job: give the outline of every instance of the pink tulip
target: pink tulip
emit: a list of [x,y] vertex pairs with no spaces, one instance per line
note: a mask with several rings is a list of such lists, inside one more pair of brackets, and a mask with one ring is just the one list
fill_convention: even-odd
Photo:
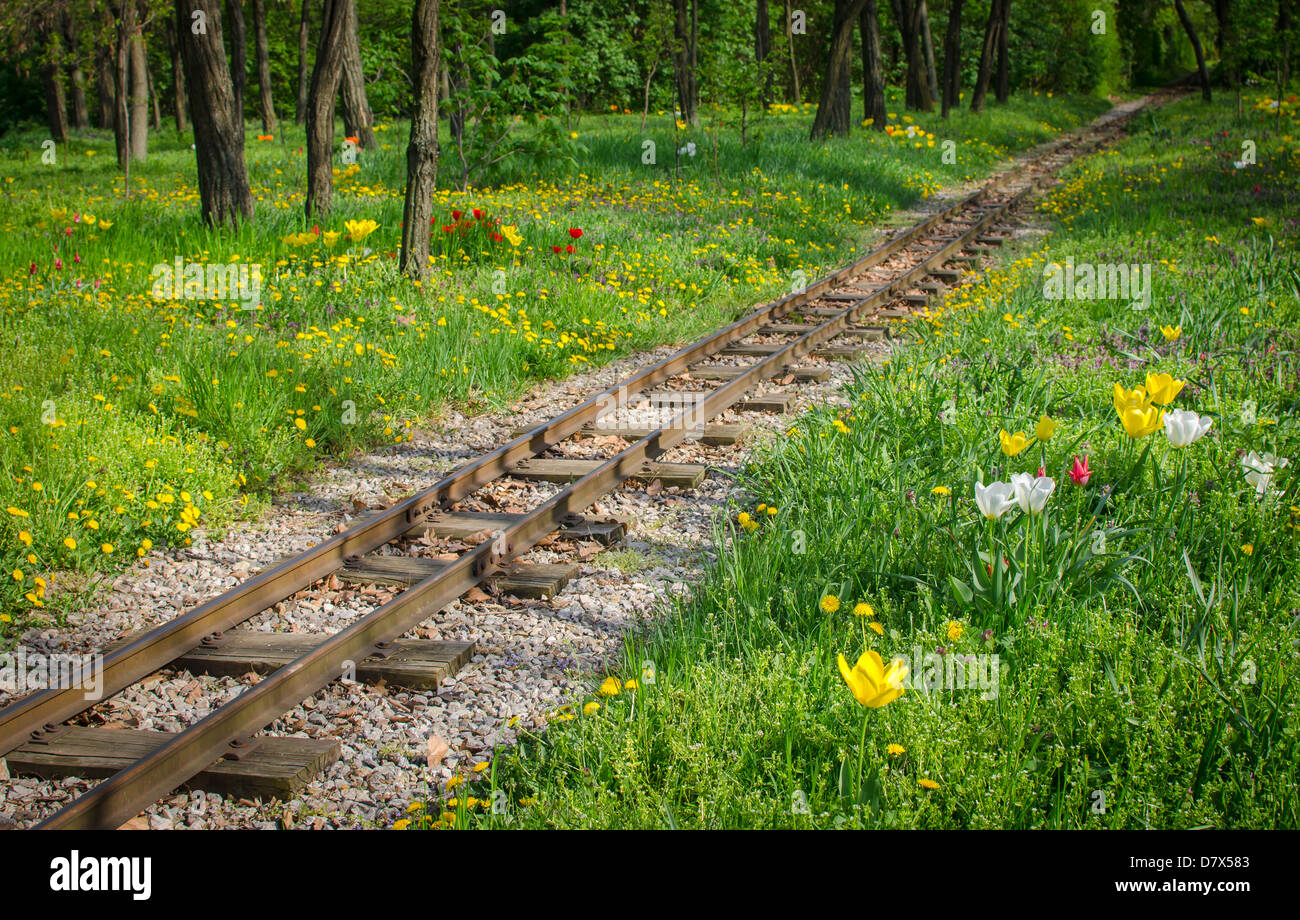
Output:
[[1071,479],[1074,484],[1081,486],[1086,486],[1092,473],[1088,465],[1088,458],[1086,455],[1081,462],[1076,454],[1073,461],[1073,465],[1069,473]]

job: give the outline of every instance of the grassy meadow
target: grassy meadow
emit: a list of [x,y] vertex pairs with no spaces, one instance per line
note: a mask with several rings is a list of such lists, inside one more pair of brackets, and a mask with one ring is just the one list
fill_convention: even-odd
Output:
[[[1002,264],[908,324],[908,340],[885,365],[860,367],[843,406],[828,406],[799,419],[751,464],[736,506],[715,524],[719,556],[693,593],[628,644],[623,659],[547,726],[400,822],[418,827],[1293,828],[1300,824],[1300,496],[1296,482],[1300,369],[1300,149],[1294,108],[1277,120],[1266,101],[1250,98],[1240,121],[1233,100],[1206,106],[1190,99],[1139,120],[1124,143],[1072,167],[1038,215],[1057,232],[1005,252]],[[1049,298],[1049,267],[1082,264],[1151,266],[1150,296]],[[1242,162],[1243,139],[1255,142],[1257,163]]]
[[[729,112],[705,112],[700,129],[688,132],[662,112],[642,129],[638,115],[612,113],[573,122],[567,153],[551,161],[501,164],[472,190],[454,190],[451,145],[445,142],[434,251],[439,276],[421,288],[395,271],[405,177],[406,125],[378,125],[379,149],[336,163],[335,210],[311,222],[303,217],[305,158],[301,128],[265,137],[248,128],[247,159],[257,205],[256,217],[236,231],[211,231],[201,223],[191,138],[167,127],[151,136],[148,161],[131,165],[129,196],[108,132],[82,132],[48,158],[38,129],[0,136],[0,332],[6,347],[0,387],[0,646],[12,643],[22,628],[54,622],[81,604],[98,577],[151,550],[189,542],[188,532],[257,511],[261,498],[300,479],[320,459],[410,437],[408,429],[453,404],[470,410],[502,406],[529,384],[654,345],[689,339],[756,304],[850,260],[880,219],[947,184],[984,176],[1019,151],[1091,119],[1106,106],[1095,99],[1026,95],[977,117],[962,110],[951,119],[893,115],[889,135],[861,131],[852,139],[810,144],[811,107],[786,107],[747,123],[744,141]],[[182,266],[260,267],[256,302],[154,283],[179,260]],[[946,140],[956,141],[954,163],[942,158]],[[654,163],[645,163],[645,141],[655,142]]]

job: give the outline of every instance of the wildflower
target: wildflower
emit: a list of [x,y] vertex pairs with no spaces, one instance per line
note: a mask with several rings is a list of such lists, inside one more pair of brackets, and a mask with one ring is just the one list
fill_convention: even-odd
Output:
[[1071,479],[1074,484],[1081,486],[1086,486],[1092,474],[1088,464],[1088,457],[1085,455],[1082,461],[1075,454],[1073,465],[1069,473]]
[[940,485],[932,488],[931,490],[931,494],[942,496],[947,496],[951,495],[951,491],[948,487]]
[[960,621],[954,620],[947,624],[946,634],[949,641],[954,643],[958,641],[963,633],[964,627]]
[[892,756],[898,756],[903,754],[906,750],[904,746],[896,743],[892,743],[886,746],[886,753]]
[[636,679],[629,679],[624,682],[624,689],[628,690],[633,691],[637,690],[639,685]]
[[1011,508],[1015,501],[1011,484],[998,481],[986,486],[982,483],[976,483],[975,488],[975,496],[976,502],[982,514],[987,518],[992,520],[1000,518],[1005,512]]
[[822,597],[820,601],[820,606],[823,611],[828,614],[832,614],[836,612],[840,609],[841,603],[837,596],[829,594]]
[[1035,436],[1039,441],[1046,442],[1052,437],[1058,427],[1058,423],[1044,414],[1040,417],[1035,429]]
[[472,772],[477,773],[481,773],[486,771],[490,767],[491,763],[490,761],[485,761],[474,765],[472,768]]
[[1244,478],[1255,487],[1258,496],[1263,497],[1267,492],[1275,471],[1286,466],[1289,461],[1285,458],[1279,458],[1269,451],[1261,455],[1254,451],[1250,451],[1246,457],[1242,459]]
[[852,611],[854,616],[863,617],[871,617],[875,615],[873,607],[869,604],[865,602],[859,602],[854,607]]
[[584,715],[589,716],[598,712],[601,707],[600,703],[592,701],[584,705],[582,711]]
[[838,664],[841,675],[855,698],[860,704],[869,708],[881,708],[901,696],[908,671],[907,665],[901,659],[895,659],[886,666],[877,652],[873,650],[866,650],[851,670],[842,653],[838,657]]
[[24,530],[19,532],[18,538],[24,545],[30,547],[33,542],[33,537],[29,532]]
[[938,783],[927,778],[923,778],[918,781],[920,786],[928,791],[936,790],[940,787]]
[[1055,488],[1055,481],[1050,477],[1041,476],[1035,477],[1027,473],[1016,473],[1011,476],[1011,485],[1015,495],[1015,500],[1025,514],[1036,514],[1042,511]]
[[1163,406],[1171,403],[1185,385],[1185,381],[1175,379],[1170,374],[1160,374],[1156,375],[1148,374],[1146,378],[1146,391],[1151,402],[1157,405]]
[[999,431],[999,438],[1002,451],[1008,456],[1014,457],[1024,450],[1028,445],[1029,439],[1023,431],[1019,431],[1012,435],[1004,429]]
[[840,419],[835,419],[832,426],[839,432],[843,434],[848,434],[850,431],[849,427]]
[[1253,556],[1253,544],[1243,544],[1241,547],[1241,551],[1248,556]]
[[620,681],[616,677],[610,676],[604,680],[597,693],[602,696],[616,696],[620,693],[622,686]]
[[368,219],[357,221],[345,221],[345,227],[348,232],[349,238],[354,242],[359,242],[376,230],[379,226],[378,222]]
[[1199,416],[1195,411],[1176,409],[1165,414],[1164,421],[1167,438],[1173,448],[1182,448],[1188,446],[1204,436],[1212,425],[1212,419],[1207,416]]
[[113,544],[105,542],[101,547],[101,551],[106,555],[110,555],[114,552],[114,548]]
[[1166,341],[1173,341],[1179,338],[1182,332],[1181,325],[1175,326],[1163,325],[1159,328]]
[[873,621],[868,624],[868,628],[869,628],[878,635],[883,635],[884,629],[882,625],[878,622]]

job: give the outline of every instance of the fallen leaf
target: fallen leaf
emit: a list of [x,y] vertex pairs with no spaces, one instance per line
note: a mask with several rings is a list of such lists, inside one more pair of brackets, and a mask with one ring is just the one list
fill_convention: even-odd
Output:
[[427,746],[427,763],[430,768],[438,766],[449,751],[449,743],[438,735],[432,735],[428,737]]

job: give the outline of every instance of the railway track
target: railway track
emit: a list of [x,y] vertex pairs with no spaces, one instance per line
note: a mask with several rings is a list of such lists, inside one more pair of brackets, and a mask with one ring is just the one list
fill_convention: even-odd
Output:
[[[658,462],[672,448],[694,438],[715,444],[733,441],[727,426],[710,424],[727,409],[783,410],[789,396],[746,401],[747,394],[765,380],[790,385],[820,377],[816,368],[799,365],[800,358],[853,357],[863,340],[888,337],[888,323],[919,309],[1005,238],[996,229],[1062,166],[1108,142],[1132,115],[1173,95],[1169,89],[1044,146],[967,197],[916,224],[857,261],[710,334],[448,474],[432,487],[397,502],[295,557],[283,561],[158,627],[130,637],[105,651],[100,672],[104,700],[166,667],[219,662],[223,649],[242,645],[239,624],[339,572],[364,570],[401,587],[399,593],[333,635],[281,637],[265,678],[188,728],[123,758],[127,764],[38,826],[45,828],[115,828],[216,764],[273,754],[276,740],[257,734],[278,717],[343,675],[362,673],[406,652],[399,638],[490,578],[526,582],[535,573],[513,561],[558,530],[596,536],[617,526],[582,515],[599,499],[632,478],[688,487],[704,474],[703,467]],[[34,765],[69,738],[69,722],[97,703],[73,687],[39,691],[0,710],[0,757],[25,752]],[[559,488],[524,513],[482,514],[474,495],[505,478],[544,479]],[[471,544],[449,561],[375,553],[391,544],[399,549],[423,533],[466,536]],[[578,437],[590,433],[618,435],[625,448],[608,448],[598,458],[566,456]],[[94,729],[75,728],[83,748],[95,748]],[[413,662],[406,672],[418,681],[420,665]]]

